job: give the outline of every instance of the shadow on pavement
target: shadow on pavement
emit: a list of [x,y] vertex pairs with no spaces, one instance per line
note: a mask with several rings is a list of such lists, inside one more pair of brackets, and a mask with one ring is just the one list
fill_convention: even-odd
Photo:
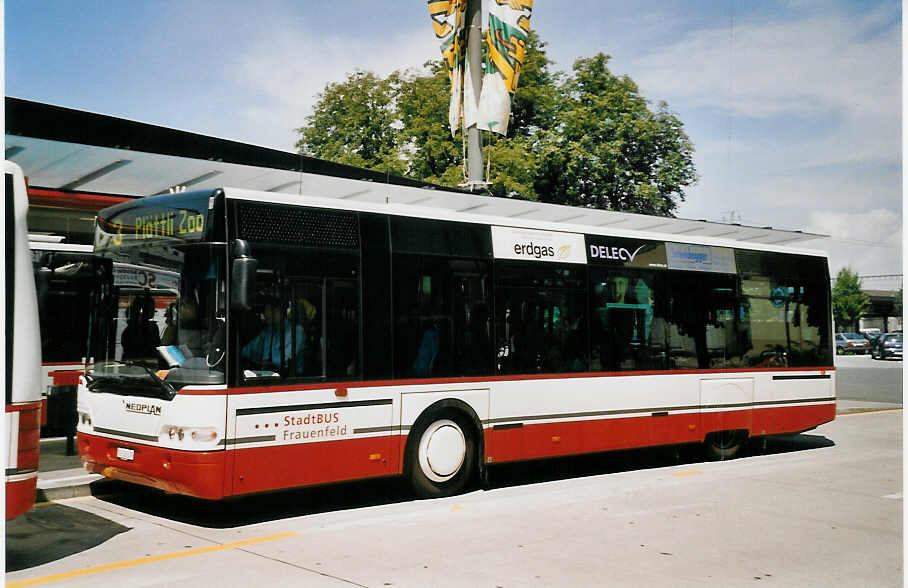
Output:
[[[657,447],[617,451],[501,465],[491,471],[491,488],[515,486],[557,480],[700,463],[705,461],[703,445],[698,444]],[[823,436],[803,434],[752,439],[742,449],[739,458],[817,449],[834,446],[834,442]]]
[[373,480],[341,483],[315,487],[287,490],[227,499],[217,502],[166,494],[158,490],[117,482],[102,481],[94,484],[92,490],[98,499],[148,514],[208,528],[228,528],[331,511],[339,511],[407,501],[414,499],[405,481],[397,477]]
[[[282,491],[212,502],[181,496],[168,495],[156,490],[107,480],[91,485],[98,499],[156,516],[209,528],[228,528],[307,515],[409,501],[414,499],[405,479],[389,478]],[[691,445],[640,449],[520,462],[495,466],[490,470],[488,490],[551,481],[704,462],[702,445]],[[750,441],[742,451],[741,457],[778,454],[834,446],[834,442],[820,435],[797,434]]]
[[81,510],[54,503],[48,503],[37,506],[20,517],[6,523],[6,573],[33,567],[60,559],[92,548],[129,529],[109,520]]

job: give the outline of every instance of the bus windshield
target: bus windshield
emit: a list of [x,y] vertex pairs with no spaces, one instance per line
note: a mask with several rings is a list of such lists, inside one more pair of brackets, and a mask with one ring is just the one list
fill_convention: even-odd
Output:
[[105,247],[96,246],[96,253],[112,260],[106,287],[100,288],[92,309],[90,347],[94,361],[87,373],[89,390],[131,395],[171,398],[184,385],[216,385],[225,383],[224,347],[226,307],[224,273],[224,244],[194,243],[152,239]]

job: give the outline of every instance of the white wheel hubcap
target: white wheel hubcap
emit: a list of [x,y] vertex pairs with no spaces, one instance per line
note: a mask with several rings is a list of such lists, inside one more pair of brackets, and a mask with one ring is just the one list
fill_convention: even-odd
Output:
[[466,453],[466,439],[458,424],[451,420],[443,419],[432,423],[423,434],[420,440],[418,455],[421,470],[426,477],[435,482],[443,482],[449,480],[457,474],[463,464]]

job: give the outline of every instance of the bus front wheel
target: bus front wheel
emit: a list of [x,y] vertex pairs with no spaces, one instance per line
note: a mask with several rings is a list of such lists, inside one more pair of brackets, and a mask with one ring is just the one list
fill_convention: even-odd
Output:
[[705,444],[706,455],[709,460],[726,460],[735,458],[742,448],[747,438],[747,432],[739,430],[713,432],[706,437]]
[[476,467],[476,444],[471,427],[466,419],[457,414],[447,413],[430,418],[412,430],[407,459],[410,483],[419,498],[434,498],[454,495],[462,491],[471,480]]

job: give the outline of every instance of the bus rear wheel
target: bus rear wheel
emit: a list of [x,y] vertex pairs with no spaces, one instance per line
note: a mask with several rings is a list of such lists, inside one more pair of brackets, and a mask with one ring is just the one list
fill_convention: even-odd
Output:
[[721,431],[712,433],[707,436],[705,442],[706,457],[712,461],[732,459],[738,455],[742,448],[747,438],[747,432],[740,430],[731,430],[727,431]]
[[456,414],[448,413],[434,416],[412,430],[407,454],[408,476],[413,489],[419,498],[434,498],[454,495],[463,491],[472,479],[476,466],[476,442],[472,433],[472,429],[466,419]]

